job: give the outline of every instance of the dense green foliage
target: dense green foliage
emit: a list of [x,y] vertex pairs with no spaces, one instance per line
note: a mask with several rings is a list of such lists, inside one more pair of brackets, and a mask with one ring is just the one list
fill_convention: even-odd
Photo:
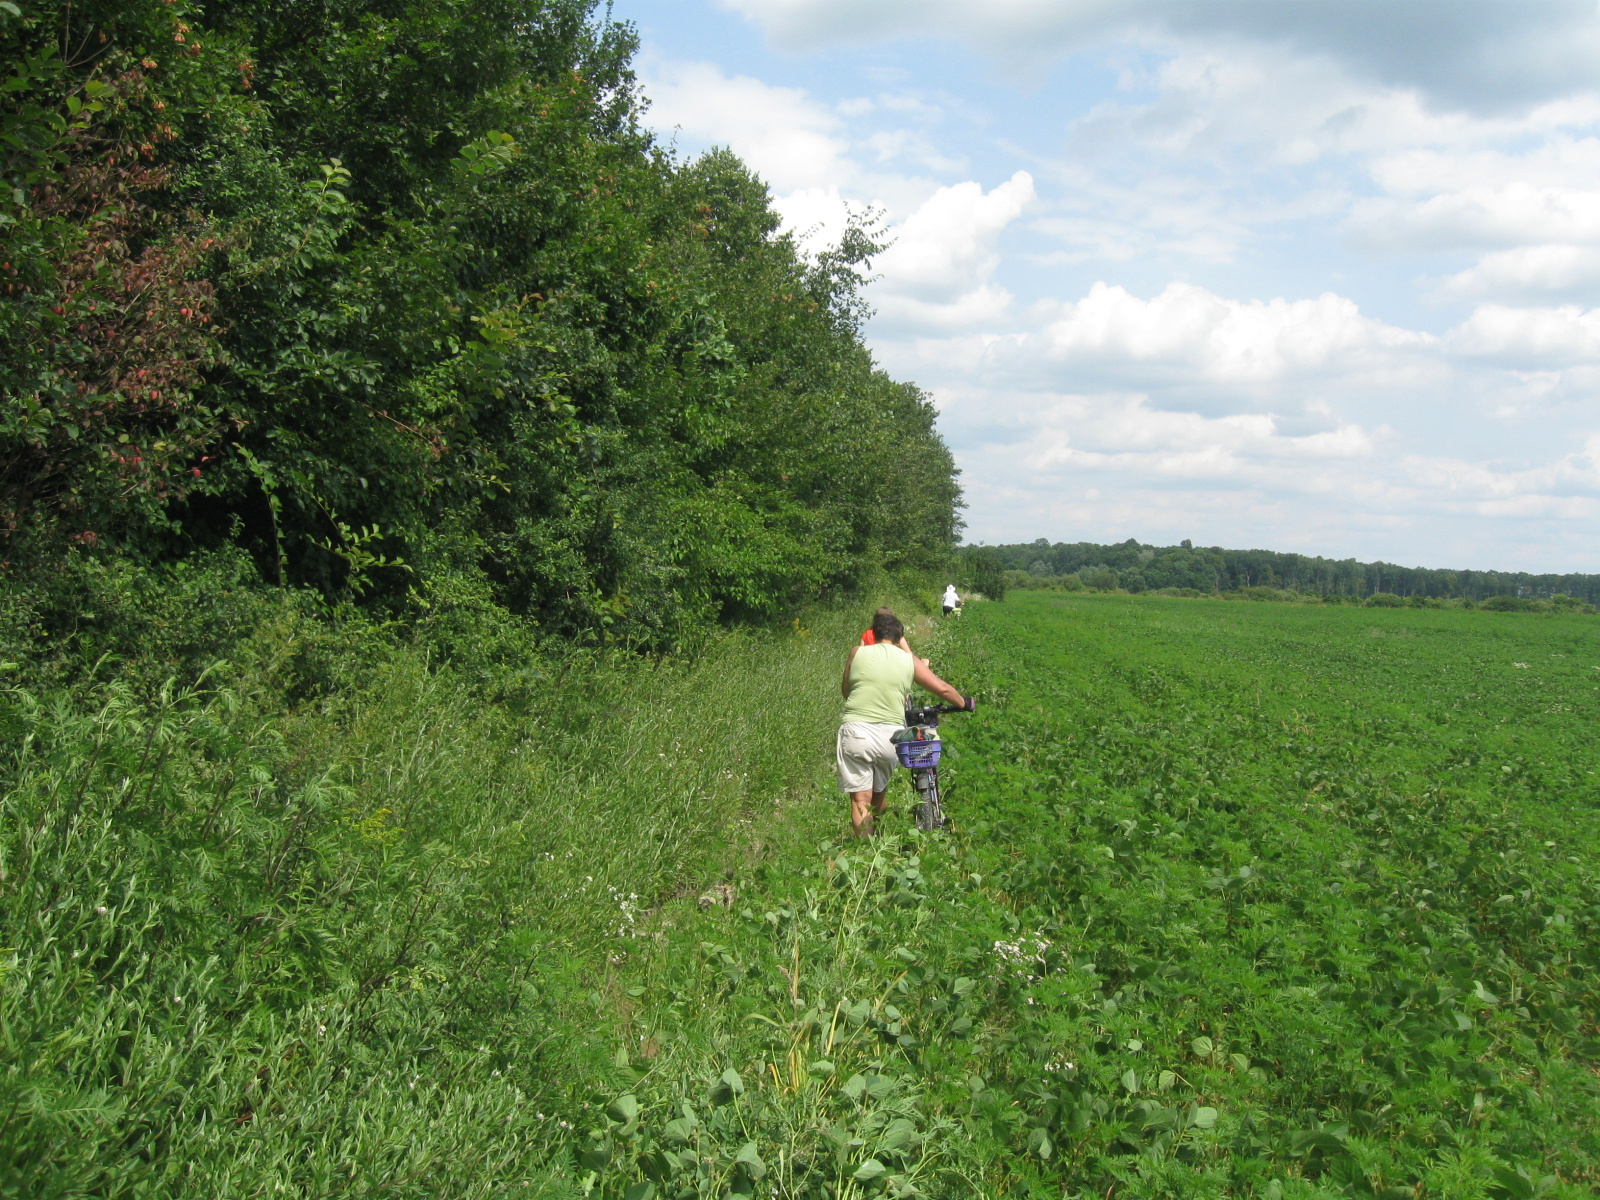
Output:
[[88,698],[0,691],[0,1102],[0,1193],[10,1197],[454,1196],[527,1195],[527,1179],[571,1195],[571,1123],[580,1118],[609,1044],[621,992],[608,959],[630,950],[651,912],[686,888],[706,887],[737,863],[748,829],[809,778],[834,707],[839,642],[854,632],[836,619],[812,637],[725,636],[691,667],[618,656],[540,668],[525,716],[481,698],[479,682],[429,662],[421,651],[370,644],[320,648],[343,682],[337,696],[284,713],[263,708],[326,626],[288,611],[259,634],[221,688],[140,699],[119,683]]
[[1193,547],[1187,540],[1178,546],[1158,547],[1130,539],[1120,544],[1054,543],[1042,538],[1034,542],[983,548],[996,556],[1013,586],[1100,590],[1121,589],[1135,593],[1151,590],[1188,589],[1204,594],[1266,588],[1324,597],[1363,598],[1382,593],[1406,599],[1464,599],[1478,601],[1499,597],[1532,601],[1566,596],[1590,605],[1600,604],[1600,575],[1406,568],[1383,562],[1366,563],[1260,550],[1227,550],[1220,547]]
[[1003,600],[1009,585],[1003,559],[992,548],[968,546],[962,549],[958,560],[963,584],[969,589],[991,600]]
[[153,569],[232,545],[249,551],[262,578],[408,619],[454,606],[518,617],[551,634],[670,647],[717,621],[771,618],[884,573],[922,571],[945,562],[957,528],[955,472],[922,394],[877,372],[860,341],[859,270],[876,247],[864,228],[813,261],[780,232],[765,187],[725,151],[681,164],[641,130],[629,26],[590,18],[594,0],[404,0],[384,4],[162,0],[40,0],[17,16],[0,7],[7,194],[0,198],[0,555],[12,577],[60,572],[64,549],[119,556]]
[[911,634],[982,706],[946,725],[950,834],[916,834],[903,781],[880,839],[855,844],[827,768],[838,664],[860,618],[718,642],[699,667],[574,663],[540,678],[520,717],[456,671],[431,672],[415,650],[325,649],[351,666],[339,696],[274,716],[248,698],[278,691],[294,639],[323,626],[286,613],[220,692],[137,704],[114,688],[91,714],[10,692],[4,703],[4,1022],[5,1192],[33,1196],[393,1195],[666,1197],[930,1195],[1578,1198],[1600,1179],[1595,755],[1600,633],[1589,619],[1031,593]]

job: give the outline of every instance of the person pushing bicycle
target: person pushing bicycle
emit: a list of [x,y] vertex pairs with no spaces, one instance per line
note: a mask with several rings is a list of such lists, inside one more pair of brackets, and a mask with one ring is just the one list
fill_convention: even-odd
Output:
[[859,837],[872,835],[875,816],[885,811],[887,786],[898,761],[892,737],[903,725],[906,699],[915,683],[953,704],[970,710],[974,703],[932,672],[926,659],[916,658],[906,640],[902,623],[890,610],[880,609],[872,618],[873,643],[853,646],[846,662],[841,688],[845,701],[836,743],[836,766],[840,791],[850,794],[852,831]]

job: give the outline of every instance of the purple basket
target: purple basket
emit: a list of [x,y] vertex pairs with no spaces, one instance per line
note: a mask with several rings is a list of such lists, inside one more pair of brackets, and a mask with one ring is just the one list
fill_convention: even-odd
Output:
[[904,741],[896,744],[897,755],[901,765],[909,769],[920,769],[938,766],[942,743],[937,739],[924,740]]

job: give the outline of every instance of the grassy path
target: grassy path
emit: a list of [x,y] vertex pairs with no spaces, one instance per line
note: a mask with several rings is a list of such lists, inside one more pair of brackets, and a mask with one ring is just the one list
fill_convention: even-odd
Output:
[[605,1086],[621,1107],[587,1110],[578,1186],[606,1195],[888,1195],[1518,1197],[1591,1195],[1597,1175],[1596,906],[1597,790],[1591,732],[1599,704],[1600,631],[1590,620],[1023,594],[973,612],[936,647],[936,668],[989,702],[976,718],[948,729],[956,833],[924,840],[902,818],[871,846],[841,841],[842,808],[822,791],[767,826],[764,847],[737,873],[732,909],[665,909],[617,973],[615,1003],[625,1032]]

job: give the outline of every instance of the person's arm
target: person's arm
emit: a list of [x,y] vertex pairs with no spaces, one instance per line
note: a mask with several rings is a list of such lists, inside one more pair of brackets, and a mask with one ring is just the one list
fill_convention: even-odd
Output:
[[854,658],[860,647],[859,645],[852,648],[847,658],[841,684],[842,697],[848,701],[850,694],[850,674]]
[[917,684],[944,699],[948,704],[965,705],[966,699],[960,692],[934,674],[929,667],[927,660],[914,657],[915,665],[914,679]]

